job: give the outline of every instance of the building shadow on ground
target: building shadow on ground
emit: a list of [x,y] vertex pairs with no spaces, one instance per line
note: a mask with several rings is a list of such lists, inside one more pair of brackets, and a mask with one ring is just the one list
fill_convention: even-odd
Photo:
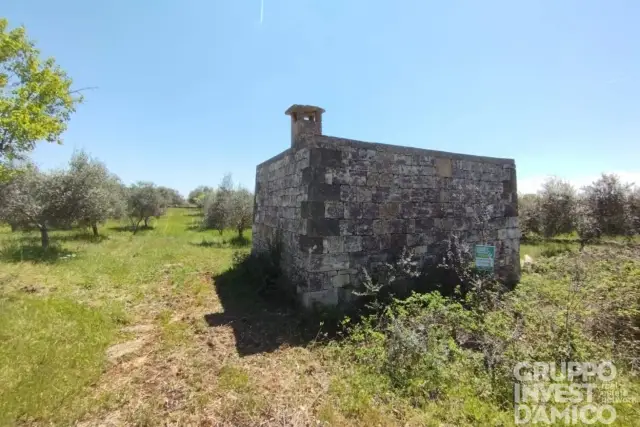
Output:
[[216,327],[228,325],[233,328],[238,353],[242,356],[274,351],[283,346],[305,346],[320,335],[322,323],[314,316],[303,316],[292,300],[285,293],[275,290],[270,281],[276,279],[269,276],[269,272],[245,259],[244,263],[235,263],[233,267],[223,273],[213,277],[214,287],[224,309],[223,313],[211,313],[204,316],[205,320],[209,326]]

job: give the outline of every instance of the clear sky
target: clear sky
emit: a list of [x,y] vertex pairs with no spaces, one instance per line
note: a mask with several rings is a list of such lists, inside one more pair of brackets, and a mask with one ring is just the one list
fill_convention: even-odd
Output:
[[11,26],[24,25],[43,53],[55,57],[74,79],[74,87],[95,86],[71,120],[63,147],[40,144],[33,157],[43,167],[64,166],[74,148],[83,148],[106,164],[126,182],[148,180],[186,192],[200,184],[217,185],[225,172],[232,172],[235,180],[252,189],[256,165],[290,146],[289,120],[283,113],[292,103],[313,104],[325,108],[324,133],[361,140],[516,159],[520,190],[532,190],[545,176],[554,174],[582,185],[605,170],[640,181],[640,2],[636,0],[457,1],[265,0],[261,18],[261,0],[106,0],[0,0],[0,15],[7,17]]

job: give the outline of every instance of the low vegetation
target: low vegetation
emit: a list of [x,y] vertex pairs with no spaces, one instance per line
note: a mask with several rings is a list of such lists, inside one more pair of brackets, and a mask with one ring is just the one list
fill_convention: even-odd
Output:
[[[0,336],[5,343],[1,350],[0,425],[96,424],[151,425],[161,424],[264,425],[505,425],[513,425],[511,368],[517,360],[612,359],[619,369],[618,384],[634,397],[640,392],[637,368],[640,285],[640,249],[633,244],[587,245],[581,252],[579,241],[525,244],[521,252],[534,260],[524,266],[522,282],[511,292],[486,279],[461,270],[465,284],[458,293],[447,287],[427,294],[402,295],[385,291],[394,287],[373,277],[365,290],[368,308],[338,322],[331,316],[313,320],[303,317],[278,292],[278,269],[269,256],[247,258],[251,238],[238,242],[236,230],[202,230],[198,208],[169,208],[166,214],[135,235],[122,230],[122,221],[107,221],[99,238],[79,229],[52,231],[49,251],[41,250],[37,230],[16,233],[5,227],[0,234],[0,308]],[[618,425],[635,425],[638,405],[617,403]],[[424,280],[406,260],[392,266],[397,277]]]
[[[370,424],[437,425],[444,423],[456,425],[511,425],[513,421],[513,369],[519,361],[611,360],[618,369],[617,385],[626,392],[630,400],[614,404],[618,419],[615,425],[634,425],[639,413],[633,398],[640,390],[637,356],[640,352],[640,261],[638,248],[589,247],[582,252],[574,244],[571,249],[555,253],[549,252],[527,267],[521,282],[514,291],[508,292],[491,280],[475,274],[468,275],[467,291],[445,296],[439,292],[412,295],[405,299],[393,298],[356,323],[345,319],[345,340],[327,346],[329,360],[338,360],[344,371],[332,384],[334,393],[321,412],[326,419],[338,424],[353,422]],[[595,401],[604,402],[604,396],[598,395]]]

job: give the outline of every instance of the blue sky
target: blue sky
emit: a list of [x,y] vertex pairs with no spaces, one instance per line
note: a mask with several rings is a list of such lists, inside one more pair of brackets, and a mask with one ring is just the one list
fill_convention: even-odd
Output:
[[283,111],[295,102],[325,107],[324,134],[363,140],[482,155],[516,158],[520,190],[533,190],[545,176],[555,174],[581,186],[604,171],[640,181],[640,2],[632,0],[458,1],[265,0],[261,23],[261,0],[124,1],[2,0],[2,15],[8,18],[11,26],[24,25],[43,53],[55,57],[74,79],[75,87],[95,86],[71,120],[63,146],[39,145],[33,157],[43,167],[64,166],[73,150],[83,148],[103,161],[127,183],[145,179],[186,192],[200,184],[216,185],[225,172],[232,172],[236,181],[252,189],[256,165],[290,146],[289,121]]

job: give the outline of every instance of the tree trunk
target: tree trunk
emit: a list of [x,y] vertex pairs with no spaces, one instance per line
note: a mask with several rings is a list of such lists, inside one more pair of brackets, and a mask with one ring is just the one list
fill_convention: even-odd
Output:
[[220,229],[218,230],[220,235],[222,236],[223,232],[223,229]]
[[18,229],[17,225],[15,224],[11,224],[11,230],[12,232],[16,232]]
[[238,228],[238,235],[241,240],[243,237],[243,230],[242,228]]
[[142,220],[138,220],[138,221],[133,228],[133,234],[135,235],[137,233],[139,225],[141,221]]
[[95,237],[97,237],[99,236],[98,227],[97,229],[97,224],[95,223],[93,223],[92,226],[93,233]]
[[144,221],[144,225],[146,229],[148,226],[148,218],[145,218]]
[[49,244],[49,240],[48,231],[46,227],[41,227],[40,230],[41,234],[41,238],[42,248],[46,250],[47,249],[48,249]]

